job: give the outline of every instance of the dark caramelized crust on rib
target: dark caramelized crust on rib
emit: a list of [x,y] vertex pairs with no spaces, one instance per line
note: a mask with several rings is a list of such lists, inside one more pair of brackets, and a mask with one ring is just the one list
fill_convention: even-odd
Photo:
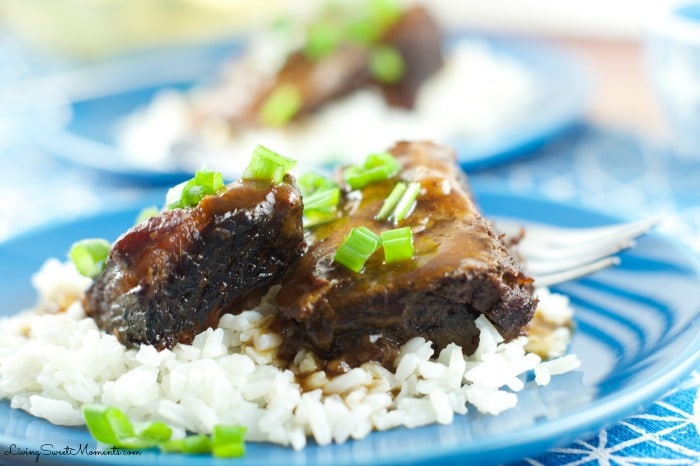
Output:
[[178,342],[189,343],[195,335],[209,327],[216,327],[222,313],[239,311],[265,294],[271,285],[278,283],[303,252],[302,206],[300,194],[292,178],[288,177],[277,186],[255,181],[241,181],[231,184],[221,195],[205,197],[195,208],[167,211],[134,227],[119,238],[113,246],[104,271],[96,279],[83,300],[86,313],[94,318],[99,327],[115,335],[125,345],[151,344],[161,349],[171,347]]
[[[371,185],[347,196],[342,207],[344,214],[338,221],[318,227],[308,239],[309,249],[276,296],[281,314],[277,328],[286,336],[281,355],[290,358],[301,348],[309,348],[323,359],[336,363],[342,361],[352,366],[372,360],[391,366],[399,346],[414,336],[424,336],[440,348],[450,343],[457,343],[469,354],[477,348],[479,337],[474,320],[483,313],[507,339],[520,335],[533,314],[534,303],[530,283],[490,225],[477,210],[451,150],[429,143],[404,143],[391,149],[404,168],[397,178]],[[396,227],[386,222],[378,222],[372,219],[399,178],[408,181],[419,181],[422,187],[414,212],[398,226],[410,226],[414,232],[415,254],[413,260],[383,265],[381,252],[372,256],[360,275],[332,262],[333,254],[352,227],[365,225],[377,233]]]

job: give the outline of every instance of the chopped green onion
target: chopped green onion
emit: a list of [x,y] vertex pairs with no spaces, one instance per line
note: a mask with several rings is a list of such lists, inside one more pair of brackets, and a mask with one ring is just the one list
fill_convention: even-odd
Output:
[[168,425],[161,421],[155,421],[153,422],[143,423],[135,425],[136,435],[141,438],[151,440],[158,443],[164,441],[168,441],[172,435],[172,430]]
[[304,208],[304,218],[303,222],[305,228],[311,227],[331,221],[337,218],[338,214],[337,206],[340,200],[341,193],[338,184],[326,177],[312,172],[308,172],[300,176],[297,181],[303,196]]
[[344,33],[348,40],[357,44],[367,46],[379,42],[386,30],[399,19],[402,13],[402,8],[393,0],[366,0],[359,17],[353,17],[347,23]]
[[421,188],[420,182],[411,182],[407,187],[407,188],[398,201],[391,216],[395,224],[400,222],[409,215],[413,208],[416,200]]
[[212,449],[211,439],[206,435],[201,434],[197,434],[182,438],[165,441],[158,445],[162,452],[169,453],[176,453],[195,454],[210,453]]
[[156,445],[157,441],[147,437],[141,437],[136,435],[133,425],[128,417],[122,411],[117,408],[98,405],[85,405],[83,408],[83,415],[88,429],[93,437],[100,442],[120,448],[135,449],[139,449],[148,448]]
[[119,448],[136,449],[150,448],[156,446],[163,452],[176,452],[188,454],[213,453],[217,457],[241,457],[245,452],[245,441],[246,427],[215,425],[211,436],[197,434],[178,439],[171,439],[172,429],[161,421],[146,423],[133,424],[126,414],[118,408],[92,404],[83,405],[83,415],[88,429],[92,436],[99,442]]
[[200,169],[195,173],[194,177],[187,181],[183,182],[168,190],[166,197],[166,209],[171,210],[196,206],[205,196],[217,194],[225,188],[222,174],[218,172],[205,169]]
[[304,206],[304,211],[311,210],[326,212],[330,212],[337,208],[340,198],[340,189],[336,187],[334,188],[326,188],[318,190],[308,196],[303,198]]
[[382,153],[372,154],[368,155],[363,165],[353,165],[346,168],[343,174],[345,180],[353,190],[361,188],[369,184],[387,179],[396,175],[400,170],[400,165],[396,159],[387,151]]
[[338,213],[337,209],[327,212],[315,210],[311,210],[305,209],[304,213],[303,224],[303,228],[311,228],[323,224],[330,222],[338,218]]
[[373,43],[374,43],[380,38],[382,31],[378,28],[370,21],[369,22],[365,16],[356,20],[349,22],[346,27],[346,35],[350,41],[358,44],[368,46]]
[[402,16],[402,8],[396,0],[368,0],[368,7],[372,22],[379,30],[383,31],[397,21]]
[[394,210],[397,204],[406,190],[408,186],[403,182],[398,182],[394,187],[389,195],[385,200],[379,212],[376,214],[375,219],[379,221],[387,219]]
[[369,258],[379,247],[381,240],[379,236],[366,227],[362,226],[351,230],[335,253],[333,260],[356,272],[360,272]]
[[258,145],[254,150],[253,154],[249,163],[243,173],[242,179],[252,180],[269,181],[275,184],[279,184],[283,179],[286,173],[296,165],[296,161],[290,159],[260,145]]
[[327,56],[336,51],[342,41],[342,31],[337,25],[324,21],[310,25],[307,31],[307,38],[304,47],[303,52],[306,57],[311,60],[318,60]]
[[301,109],[302,99],[301,93],[297,87],[291,84],[283,84],[274,90],[263,103],[260,109],[259,117],[261,122],[265,125],[275,127],[279,127],[283,126],[292,120]]
[[303,196],[308,196],[319,190],[326,188],[334,188],[339,186],[332,180],[322,175],[312,172],[306,172],[297,179],[297,183],[301,191]]
[[380,236],[384,252],[384,257],[385,263],[392,263],[407,260],[412,258],[414,253],[413,237],[410,227],[404,227],[382,232]]
[[403,57],[399,51],[394,47],[386,45],[380,45],[373,49],[371,53],[369,66],[372,76],[381,83],[392,84],[397,82],[403,77],[405,70],[405,62]]
[[207,435],[201,434],[187,436],[182,439],[182,453],[195,454],[208,453],[212,451],[211,439]]
[[73,243],[69,251],[68,256],[75,266],[78,272],[82,275],[90,278],[94,278],[103,270],[111,248],[111,244],[105,239],[92,238],[90,239],[84,239]]
[[[127,421],[130,426],[130,423],[127,417],[124,421],[125,416],[120,410],[100,405],[83,405],[83,415],[88,429],[92,436],[98,441],[105,444],[116,445],[120,440],[120,435],[117,431],[121,433],[128,430],[128,426],[124,425]],[[133,429],[129,434],[133,437]]]
[[137,225],[148,219],[160,215],[160,209],[155,206],[151,206],[142,209],[137,216],[135,223]]
[[218,425],[214,427],[211,438],[212,448],[212,452],[215,457],[242,457],[245,453],[245,445],[244,440],[247,429],[241,426],[230,426]]

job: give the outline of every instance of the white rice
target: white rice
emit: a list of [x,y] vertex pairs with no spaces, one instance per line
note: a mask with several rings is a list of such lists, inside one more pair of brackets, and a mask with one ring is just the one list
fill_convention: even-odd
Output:
[[[49,259],[33,279],[40,298],[37,308],[0,320],[0,397],[10,399],[11,406],[61,425],[82,425],[81,406],[86,403],[97,403],[119,407],[135,420],[162,420],[173,426],[179,436],[187,431],[209,433],[215,424],[234,424],[248,427],[248,441],[264,441],[303,449],[309,438],[321,445],[362,438],[375,430],[387,430],[398,426],[415,427],[435,423],[448,424],[472,408],[495,415],[514,407],[527,374],[534,373],[537,384],[546,385],[551,377],[577,368],[580,362],[573,354],[542,362],[539,356],[525,351],[525,336],[507,343],[483,315],[477,321],[482,340],[476,354],[465,358],[460,347],[452,343],[435,355],[430,342],[418,337],[403,344],[395,371],[371,362],[330,379],[316,367],[313,357],[303,351],[296,356],[292,369],[307,376],[296,378],[292,370],[275,367],[275,351],[282,339],[265,327],[266,318],[275,312],[271,294],[258,308],[235,315],[223,315],[217,329],[209,329],[196,336],[191,345],[178,344],[171,350],[158,351],[146,344],[137,349],[126,349],[112,336],[100,331],[75,300],[66,307],[65,294],[77,297],[90,285],[71,265]],[[550,293],[541,291],[544,305],[569,305]],[[558,315],[567,309],[548,309]]]
[[282,129],[260,129],[232,134],[222,123],[213,123],[204,128],[194,128],[190,118],[190,101],[212,101],[221,105],[233,105],[230,98],[213,96],[206,87],[185,92],[165,90],[156,95],[151,103],[120,121],[115,129],[117,143],[129,164],[160,170],[179,168],[192,172],[204,165],[230,176],[240,175],[248,160],[248,155],[256,145],[263,144],[296,159],[301,166],[311,167],[326,164],[348,163],[360,154],[366,154],[390,146],[409,135],[414,140],[454,141],[493,137],[520,121],[524,121],[542,92],[533,73],[512,57],[494,50],[488,42],[474,39],[463,39],[447,54],[445,66],[421,87],[414,111],[409,111],[388,107],[377,92],[362,90],[330,104],[303,123]]

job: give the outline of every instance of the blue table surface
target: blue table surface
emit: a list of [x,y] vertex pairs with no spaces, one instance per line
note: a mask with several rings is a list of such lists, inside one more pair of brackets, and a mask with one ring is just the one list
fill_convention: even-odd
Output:
[[[672,221],[664,223],[665,231],[684,242],[696,253],[700,254],[700,155],[695,159],[683,158],[672,153],[663,142],[648,140],[638,134],[583,124],[569,134],[552,141],[539,150],[511,163],[469,174],[475,188],[501,186],[516,194],[533,195],[580,206],[624,218],[636,218],[657,212],[671,212]],[[130,185],[107,179],[80,167],[66,165],[39,151],[29,135],[33,117],[32,112],[23,108],[3,106],[0,93],[0,200],[0,241],[41,225],[128,204],[153,193],[154,188]],[[700,464],[700,365],[658,400],[640,412],[590,437],[522,461],[517,465],[577,465]],[[16,59],[12,47],[5,47],[0,54],[0,92],[27,70],[7,67],[8,62]]]

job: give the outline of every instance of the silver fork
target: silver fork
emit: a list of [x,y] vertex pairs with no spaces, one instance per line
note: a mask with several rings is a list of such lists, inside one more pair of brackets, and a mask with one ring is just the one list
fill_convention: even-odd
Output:
[[635,245],[635,239],[649,231],[661,221],[661,215],[627,223],[585,228],[568,228],[532,223],[520,223],[512,220],[498,219],[494,222],[498,231],[511,235],[517,235],[522,229],[525,235],[518,245],[518,251],[523,256],[526,270],[538,286],[550,286],[578,278],[608,267],[619,264],[620,260],[616,253]]

